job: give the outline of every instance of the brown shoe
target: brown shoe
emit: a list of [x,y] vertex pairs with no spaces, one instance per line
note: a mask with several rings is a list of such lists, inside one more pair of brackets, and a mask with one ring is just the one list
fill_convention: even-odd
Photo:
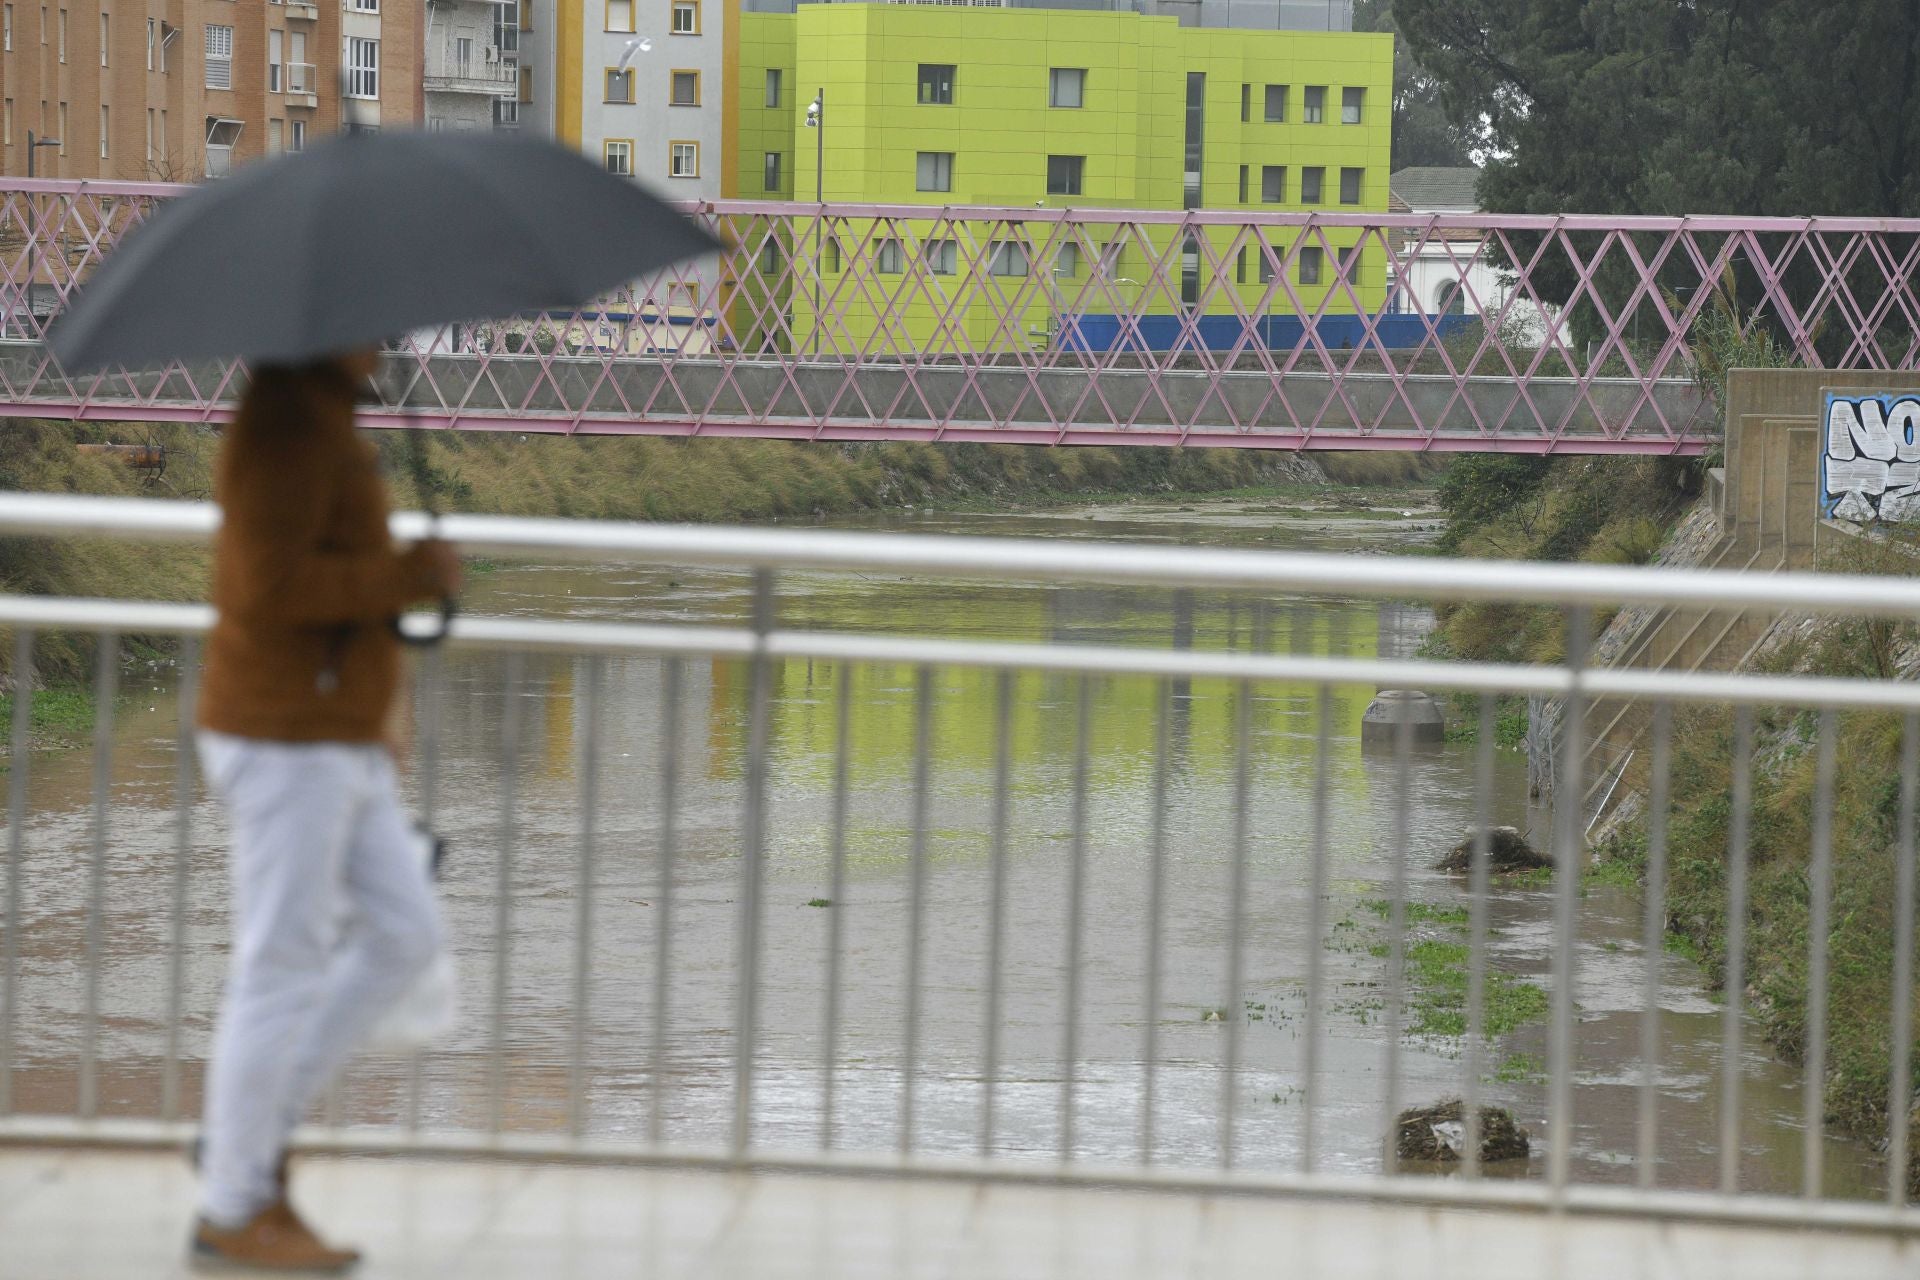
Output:
[[358,1251],[332,1248],[320,1241],[282,1198],[237,1229],[225,1229],[202,1219],[197,1225],[191,1246],[191,1262],[197,1270],[229,1269],[337,1274],[348,1270],[361,1260]]

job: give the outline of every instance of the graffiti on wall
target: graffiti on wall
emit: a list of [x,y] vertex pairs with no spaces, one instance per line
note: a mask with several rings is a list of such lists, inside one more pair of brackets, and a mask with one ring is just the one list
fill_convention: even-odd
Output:
[[1825,428],[1822,446],[1820,504],[1822,517],[1862,523],[1920,520],[1920,390],[1851,395],[1829,393],[1826,398]]

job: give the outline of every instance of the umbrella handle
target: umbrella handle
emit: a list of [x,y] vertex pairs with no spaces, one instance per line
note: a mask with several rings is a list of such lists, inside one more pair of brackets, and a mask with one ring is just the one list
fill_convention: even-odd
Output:
[[458,600],[450,596],[442,599],[439,605],[440,626],[437,631],[427,634],[411,634],[403,628],[399,616],[390,620],[391,630],[403,643],[413,647],[430,648],[439,645],[449,633],[452,620],[458,614]]

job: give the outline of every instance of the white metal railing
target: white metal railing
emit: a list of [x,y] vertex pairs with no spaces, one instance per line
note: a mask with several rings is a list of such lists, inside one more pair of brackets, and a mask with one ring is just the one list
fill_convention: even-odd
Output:
[[314,96],[317,92],[317,70],[315,64],[304,62],[290,62],[286,64],[287,70],[287,94],[299,96]]
[[[1557,876],[1552,898],[1544,1177],[1529,1183],[1479,1178],[1471,1126],[1463,1180],[1407,1177],[1391,1155],[1364,1171],[1317,1157],[1352,1114],[1331,1109],[1321,1043],[1336,1001],[1320,950],[1335,855],[1328,828],[1334,690],[1401,686],[1479,695],[1479,747],[1465,750],[1478,830],[1490,825],[1495,694],[1563,698],[1553,850],[1562,867],[1581,863],[1585,705],[1597,698],[1637,697],[1653,704],[1650,777],[1667,778],[1676,704],[1733,705],[1735,810],[1751,802],[1755,707],[1904,711],[1908,761],[1920,747],[1920,685],[1903,681],[1587,669],[1582,652],[1593,607],[1618,604],[1748,607],[1821,616],[1920,617],[1920,581],[1290,554],[1043,541],[597,523],[450,515],[439,529],[469,552],[531,559],[720,568],[749,574],[745,614],[735,626],[464,616],[422,666],[419,793],[427,822],[474,780],[442,777],[445,716],[481,705],[470,685],[456,703],[446,664],[465,649],[505,654],[504,696],[492,706],[502,771],[493,848],[465,852],[498,868],[476,882],[494,925],[491,972],[471,973],[488,1026],[459,1060],[485,1073],[458,1091],[486,1117],[468,1121],[428,1085],[419,1060],[381,1120],[308,1130],[308,1143],[337,1148],[446,1150],[537,1158],[581,1157],[1368,1195],[1424,1201],[1914,1231],[1904,1197],[1905,1125],[1891,1126],[1891,1171],[1882,1203],[1824,1197],[1820,1142],[1804,1146],[1804,1197],[1742,1194],[1740,1154],[1756,1142],[1740,1100],[1749,1029],[1735,982],[1720,1025],[1719,1176],[1707,1192],[1655,1188],[1664,846],[1650,851],[1635,1186],[1592,1185],[1573,1171],[1581,877]],[[115,971],[127,990],[105,990],[103,888],[116,869],[112,760],[118,636],[203,633],[212,617],[203,605],[0,596],[20,670],[42,634],[101,635],[87,881],[84,946],[35,965],[84,980],[85,1007],[51,1022],[23,1000],[19,942],[36,906],[21,887],[36,854],[30,694],[15,699],[9,793],[4,1017],[0,1017],[0,1140],[179,1141],[188,1133],[186,1019],[205,1015],[180,983],[193,884],[191,756],[178,754],[171,902],[142,906],[145,930],[168,938],[164,980]],[[780,626],[781,576],[821,573],[1082,585],[1338,598],[1542,602],[1566,609],[1573,658],[1563,666],[1513,666],[1142,646],[1017,642]],[[904,671],[910,721],[897,833],[908,869],[902,899],[879,909],[903,929],[899,950],[850,952],[835,910],[811,990],[825,1008],[796,1015],[789,975],[769,969],[768,832],[784,811],[768,746],[776,671]],[[1205,933],[1229,1014],[1279,945],[1303,951],[1297,1159],[1283,1169],[1245,1160],[1248,1021],[1224,1016],[1213,1092],[1182,1103],[1214,1126],[1214,1155],[1196,1167],[1160,1154],[1176,1062],[1166,1051],[1167,988],[1194,961],[1192,937],[1171,940],[1169,761],[1185,681],[1225,688],[1221,919]],[[519,792],[528,655],[566,655],[580,719],[549,753],[577,785],[565,912],[507,891],[531,831]],[[990,760],[976,779],[990,815],[973,835],[992,884],[980,902],[980,972],[961,974],[950,899],[933,912],[931,832],[954,822],[930,775],[961,739],[934,729],[935,672],[988,672],[948,704]],[[1153,677],[1151,775],[1138,783],[1153,833],[1145,863],[1099,866],[1086,798],[1097,764],[1088,731],[1093,682],[1119,676]],[[1048,826],[1044,849],[1070,885],[1058,931],[1061,1015],[1008,1022],[1007,956],[1028,941],[1010,928],[1009,874],[1024,820]],[[1405,730],[1374,777],[1391,802],[1378,1115],[1414,1100],[1406,1062],[1412,730]],[[206,539],[219,517],[205,504],[12,495],[0,500],[0,536]],[[741,672],[737,789],[690,807],[685,684],[698,663]],[[1264,787],[1298,787],[1297,863],[1262,863],[1260,877],[1297,876],[1306,939],[1268,937],[1248,917],[1257,768]],[[517,911],[568,937],[568,971],[544,973],[541,1004],[571,998],[572,1040],[542,1076],[508,995]],[[645,830],[609,828],[605,696],[610,661],[657,659],[646,730],[658,743],[646,772],[621,765],[621,795],[647,815]],[[1469,881],[1467,1030],[1457,1084],[1470,1118],[1485,1095],[1491,893],[1483,839]],[[1907,1114],[1912,978],[1915,772],[1903,776],[1890,1114]],[[727,1119],[719,1135],[676,1146],[665,1117],[681,1056],[720,1037]],[[1010,732],[1015,716],[1038,717],[1069,747],[1067,812],[1019,813]],[[824,772],[834,795],[820,850],[836,904],[855,884],[847,835],[849,681],[834,679]],[[104,1121],[99,1079],[125,1050],[129,1018],[164,1030],[157,1106]],[[1312,749],[1300,773],[1272,775],[1252,729],[1257,690],[1277,684],[1304,690]],[[1126,1012],[1079,1005],[1091,969],[1116,966],[1113,918],[1088,918],[1095,890],[1130,879],[1139,915],[1120,930],[1140,979]],[[690,859],[731,868],[732,937],[686,957],[673,912],[696,907],[680,877]],[[1139,1106],[1138,1143],[1130,1164],[1082,1143],[1093,1089]],[[615,1038],[619,1064],[651,1081],[608,1134],[592,1131],[595,1108],[611,1108],[599,1035]],[[875,1025],[847,994],[877,963],[905,997],[902,1018]],[[649,897],[639,933],[596,934],[616,851],[623,894]],[[1053,1100],[1036,1099],[1031,1065],[1009,1072],[1014,1026],[1052,1044]],[[852,1107],[897,1110],[892,1142],[847,1144],[839,1135]],[[723,1030],[672,1021],[674,999],[718,1007],[705,985],[731,982]],[[981,1035],[957,1056],[950,1013],[957,983],[985,1009]],[[1814,1034],[1803,1096],[1809,1132],[1823,1128],[1823,1034]],[[612,997],[594,984],[605,943],[637,968]],[[1015,708],[1015,676],[1057,675],[1047,700]],[[1818,903],[1831,887],[1831,846],[1817,843],[1808,872]],[[1729,887],[1745,894],[1746,830],[1735,822]],[[36,1112],[18,1081],[29,1072],[66,1105]],[[1049,1160],[1010,1159],[1002,1149],[1013,1126]],[[193,694],[189,646],[176,736],[186,745]],[[506,1097],[536,1087],[541,1103],[509,1124]],[[1138,1037],[1124,1070],[1088,1048],[1097,1036],[1103,1054]],[[1813,964],[1810,997],[1825,1008],[1827,970]],[[1743,936],[1729,936],[1729,973],[1743,974]],[[796,1150],[794,1134],[818,1123],[819,1151]],[[1816,746],[1831,753],[1836,721],[1819,716]],[[424,517],[399,514],[395,536],[420,536]],[[77,1091],[46,1085],[48,1071],[77,1078]]]

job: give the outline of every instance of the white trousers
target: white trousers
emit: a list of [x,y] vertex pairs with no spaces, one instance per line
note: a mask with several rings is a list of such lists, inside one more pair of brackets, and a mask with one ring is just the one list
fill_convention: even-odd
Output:
[[198,741],[203,770],[229,809],[233,826],[231,968],[207,1077],[202,1162],[204,1214],[222,1226],[244,1223],[276,1199],[275,1169],[289,1135],[380,1016],[431,962],[442,943],[436,898],[399,800],[392,757],[382,746],[339,743],[283,743],[201,732]]

